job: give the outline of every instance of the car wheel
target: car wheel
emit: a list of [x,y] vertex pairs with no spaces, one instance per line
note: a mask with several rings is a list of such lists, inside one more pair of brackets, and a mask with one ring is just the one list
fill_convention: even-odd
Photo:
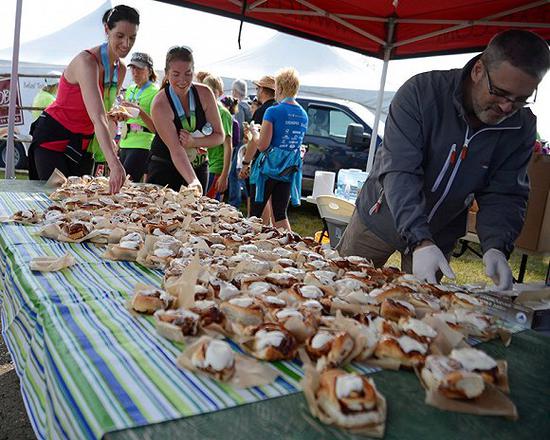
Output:
[[[23,144],[19,142],[15,142],[14,147],[14,159],[15,169],[27,169],[27,158],[25,150]],[[7,141],[0,141],[0,166],[4,168],[6,163],[7,149]]]

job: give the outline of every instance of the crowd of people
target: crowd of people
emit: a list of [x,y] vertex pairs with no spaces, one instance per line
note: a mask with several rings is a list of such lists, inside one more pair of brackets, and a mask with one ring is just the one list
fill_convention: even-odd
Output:
[[[43,112],[37,111],[31,131],[33,142],[29,151],[29,170],[31,179],[46,180],[56,168],[67,175],[108,174],[112,192],[118,192],[127,174],[135,182],[145,182],[167,185],[178,191],[181,185],[195,186],[203,193],[239,208],[242,202],[242,193],[246,194],[248,212],[253,215],[264,215],[264,221],[290,228],[286,212],[289,200],[298,205],[301,183],[301,162],[299,151],[307,125],[307,115],[294,99],[299,89],[298,75],[292,68],[281,71],[276,77],[267,75],[255,83],[257,96],[250,100],[246,81],[239,79],[233,82],[230,94],[225,94],[223,80],[212,72],[195,71],[193,50],[185,46],[174,46],[167,51],[163,82],[159,86],[152,59],[148,53],[134,52],[128,65],[134,82],[124,90],[123,86],[127,68],[122,60],[129,55],[139,31],[139,12],[133,8],[121,4],[105,12],[103,22],[107,41],[99,46],[81,51],[69,64],[58,81],[49,78],[35,100],[35,107],[45,108]],[[300,126],[290,132],[283,127],[299,114]],[[272,161],[276,156],[288,156],[293,168]],[[267,113],[268,108],[277,105],[288,110],[282,113]],[[250,167],[254,159],[253,177],[249,177]],[[273,198],[275,209],[271,210]]]
[[[46,180],[56,168],[66,175],[92,174],[98,164],[108,168],[111,192],[118,192],[128,174],[133,180],[165,185],[177,190],[184,184],[240,208],[242,192],[248,195],[248,214],[263,218],[265,223],[291,230],[287,214],[289,203],[300,204],[302,172],[302,142],[308,126],[308,116],[296,100],[300,85],[297,72],[289,67],[255,81],[256,98],[249,101],[246,81],[235,80],[230,95],[225,95],[223,81],[212,72],[195,72],[193,51],[187,46],[176,46],[167,51],[163,83],[158,87],[151,57],[145,53],[134,53],[129,64],[133,83],[119,99],[127,68],[122,59],[129,54],[139,32],[139,14],[135,9],[120,4],[106,12],[103,19],[107,42],[78,54],[62,73],[55,101],[48,105],[32,126],[33,141],[29,151],[30,179]],[[465,231],[467,209],[475,196],[479,206],[477,228],[488,274],[502,290],[512,287],[512,275],[507,260],[523,224],[528,194],[527,166],[535,144],[536,118],[526,106],[536,95],[536,89],[550,66],[548,44],[536,34],[522,30],[508,30],[495,35],[485,50],[461,69],[429,72],[413,77],[402,86],[393,99],[385,128],[384,139],[376,154],[373,168],[358,198],[355,211],[338,247],[341,254],[365,256],[381,267],[395,250],[402,251],[404,270],[433,283],[443,275],[454,276],[448,262],[454,245]],[[116,127],[122,127],[119,147],[115,142]],[[52,89],[45,87],[43,99],[51,99]]]

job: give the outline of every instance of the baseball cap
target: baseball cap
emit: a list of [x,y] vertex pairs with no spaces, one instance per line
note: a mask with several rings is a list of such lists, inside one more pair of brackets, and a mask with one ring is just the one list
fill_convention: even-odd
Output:
[[58,78],[62,76],[62,72],[54,70],[48,72],[47,75],[54,75],[57,77],[50,77],[44,78],[45,84],[48,86],[50,86],[58,84],[60,79]]
[[128,66],[134,66],[138,68],[153,68],[153,63],[152,59],[148,54],[139,52],[136,52],[132,54],[131,60]]
[[254,84],[258,87],[269,88],[267,89],[275,90],[275,80],[273,76],[269,75],[264,75],[260,80],[256,81],[254,81]]

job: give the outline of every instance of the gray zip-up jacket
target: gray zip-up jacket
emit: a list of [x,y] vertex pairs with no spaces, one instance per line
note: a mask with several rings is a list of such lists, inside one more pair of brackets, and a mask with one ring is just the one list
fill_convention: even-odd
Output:
[[527,168],[533,149],[536,135],[536,118],[528,108],[523,108],[496,126],[483,126],[475,131],[466,123],[462,97],[463,78],[469,75],[478,55],[462,69],[426,72],[413,77],[402,86],[393,98],[385,128],[384,139],[376,154],[373,168],[357,202],[357,211],[363,223],[384,241],[403,252],[409,252],[415,244],[425,239],[433,240],[445,253],[451,252],[455,242],[465,233],[468,208],[475,196],[479,206],[477,217],[477,232],[484,252],[493,247],[509,255],[522,228],[529,191]]

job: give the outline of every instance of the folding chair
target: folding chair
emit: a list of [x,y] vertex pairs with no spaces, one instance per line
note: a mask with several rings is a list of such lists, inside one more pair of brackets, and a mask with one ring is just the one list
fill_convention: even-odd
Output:
[[322,195],[316,197],[316,202],[324,227],[319,242],[321,242],[327,232],[328,232],[331,247],[335,247],[338,243],[353,213],[355,206],[352,202],[330,195]]

